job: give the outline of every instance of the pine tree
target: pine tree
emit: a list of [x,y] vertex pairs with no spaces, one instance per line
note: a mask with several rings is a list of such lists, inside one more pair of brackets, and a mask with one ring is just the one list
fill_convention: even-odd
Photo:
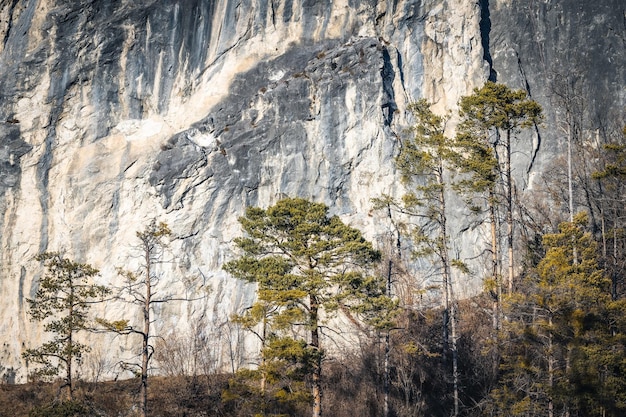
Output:
[[475,215],[482,215],[483,207],[487,207],[490,230],[491,275],[485,279],[485,286],[489,291],[493,300],[493,328],[497,330],[500,326],[502,290],[501,258],[499,247],[500,229],[499,214],[500,200],[497,189],[500,170],[495,150],[489,141],[489,129],[467,115],[461,110],[462,121],[457,130],[455,141],[455,146],[458,152],[454,156],[454,164],[463,176],[452,185],[460,194],[464,195],[471,212]]
[[528,276],[523,291],[512,296],[507,314],[509,321],[505,324],[501,385],[492,392],[497,415],[541,416],[574,415],[597,416],[621,416],[626,408],[624,391],[626,374],[624,326],[624,303],[617,303],[611,300],[609,280],[597,261],[597,246],[590,233],[586,232],[587,216],[583,213],[575,216],[573,222],[561,223],[559,233],[544,235],[545,255],[536,267],[536,274]]
[[243,254],[240,258],[227,263],[223,268],[235,277],[257,284],[258,305],[264,305],[263,311],[271,310],[271,314],[261,315],[272,334],[262,352],[266,367],[277,358],[288,359],[300,363],[300,369],[306,369],[312,383],[313,417],[322,415],[322,361],[324,357],[324,342],[321,326],[324,321],[339,313],[355,320],[354,315],[362,315],[368,322],[380,325],[391,303],[385,295],[385,280],[368,274],[380,259],[380,254],[364,239],[359,231],[346,225],[336,216],[328,216],[328,207],[299,198],[285,198],[267,209],[249,207],[239,220],[246,235],[234,241]]
[[24,360],[41,365],[34,374],[44,377],[55,377],[64,370],[64,383],[60,389],[66,388],[68,400],[73,400],[75,366],[80,360],[83,354],[89,352],[89,346],[77,340],[77,332],[89,330],[89,309],[94,303],[101,302],[103,297],[111,292],[107,287],[93,284],[91,280],[100,272],[90,265],[72,261],[58,253],[47,252],[39,255],[35,259],[43,262],[48,272],[39,280],[39,287],[33,299],[27,299],[31,319],[37,321],[45,321],[44,330],[54,335],[52,340],[37,348],[26,350],[23,354]]
[[451,269],[455,265],[464,269],[461,263],[450,258],[447,194],[449,190],[452,163],[460,158],[453,149],[454,142],[445,135],[445,118],[434,114],[427,100],[423,99],[410,105],[409,109],[415,118],[415,124],[412,129],[413,135],[403,142],[401,150],[396,160],[396,164],[409,191],[403,197],[403,210],[419,220],[411,235],[415,245],[415,256],[434,258],[442,279],[443,332],[444,360],[451,352],[452,356],[452,365],[454,416],[459,414],[458,362],[456,324],[456,304],[453,293]]
[[460,113],[463,121],[461,125],[463,135],[473,130],[481,133],[479,139],[487,142],[491,147],[490,155],[498,161],[497,172],[500,178],[494,180],[501,182],[503,189],[507,229],[508,275],[508,293],[511,294],[513,289],[514,273],[513,245],[514,237],[513,203],[514,183],[512,172],[511,158],[513,147],[513,140],[522,129],[530,127],[540,123],[543,119],[541,106],[533,100],[528,98],[525,90],[512,90],[505,85],[488,81],[481,89],[476,88],[472,95],[460,98]]

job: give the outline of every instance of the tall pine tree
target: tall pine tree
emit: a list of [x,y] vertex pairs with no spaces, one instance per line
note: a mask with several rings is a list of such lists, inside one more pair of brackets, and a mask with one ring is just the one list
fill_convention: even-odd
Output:
[[452,266],[464,267],[458,260],[450,259],[450,234],[448,218],[448,196],[451,173],[454,168],[453,162],[458,161],[459,157],[455,152],[453,140],[445,136],[445,125],[446,119],[433,113],[427,100],[423,99],[409,105],[409,109],[415,118],[415,123],[411,130],[413,135],[403,142],[401,150],[396,160],[396,164],[409,191],[403,197],[403,210],[410,215],[417,218],[417,224],[412,231],[411,237],[415,245],[414,254],[419,257],[427,257],[433,260],[442,279],[443,332],[444,360],[451,354],[452,358],[453,413],[455,417],[459,412],[459,388],[456,322],[456,303],[454,297],[452,282]]
[[322,413],[322,362],[324,355],[324,339],[321,324],[339,312],[354,320],[353,314],[363,314],[371,323],[385,320],[386,312],[393,304],[385,294],[385,282],[383,278],[370,275],[370,270],[380,261],[380,254],[357,230],[346,225],[336,216],[329,216],[327,206],[298,198],[285,198],[267,209],[250,207],[239,220],[246,235],[234,241],[243,255],[223,267],[235,277],[257,284],[259,310],[272,313],[259,315],[272,334],[262,353],[266,362],[280,358],[293,360],[296,354],[311,378],[313,407],[312,416],[319,417]]
[[89,352],[90,347],[78,341],[77,334],[82,331],[88,330],[90,322],[88,315],[90,307],[95,303],[100,302],[110,291],[107,287],[94,284],[91,280],[100,272],[90,265],[72,261],[58,253],[47,252],[39,255],[35,258],[43,262],[47,271],[39,282],[39,287],[33,299],[27,299],[31,319],[37,321],[45,321],[44,330],[53,334],[53,338],[38,348],[27,349],[22,355],[27,362],[41,365],[34,374],[45,377],[54,377],[64,372],[62,389],[66,391],[68,400],[73,400],[75,366],[85,352]]
[[486,141],[485,145],[491,146],[491,156],[495,158],[498,163],[496,171],[499,175],[495,179],[502,185],[504,206],[507,229],[507,241],[508,275],[507,285],[509,294],[513,292],[514,274],[514,256],[513,252],[514,234],[514,183],[511,159],[513,148],[513,141],[522,130],[538,124],[543,120],[542,109],[538,103],[528,97],[525,90],[512,90],[505,85],[489,81],[481,88],[476,88],[472,95],[460,98],[460,113],[462,118],[461,131],[463,135],[479,132],[479,140]]

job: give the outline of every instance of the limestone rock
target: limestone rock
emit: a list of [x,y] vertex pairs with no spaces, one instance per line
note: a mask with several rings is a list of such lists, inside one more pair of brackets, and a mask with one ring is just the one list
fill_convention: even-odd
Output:
[[[589,53],[575,71],[595,82],[587,87],[591,95],[602,84],[602,99],[592,106],[597,112],[624,107],[624,27],[619,25],[619,0],[578,1],[574,6],[542,2],[413,0],[312,1],[306,0],[151,0],[138,3],[127,0],[13,0],[0,3],[0,296],[3,301],[0,320],[0,359],[6,379],[22,381],[27,371],[19,356],[23,348],[42,342],[41,328],[27,320],[25,297],[33,296],[42,270],[32,257],[43,250],[59,251],[101,269],[100,284],[119,285],[116,267],[132,268],[138,263],[133,250],[135,233],[155,217],[169,224],[174,233],[169,262],[161,268],[163,294],[196,294],[205,283],[213,288],[209,296],[198,301],[168,304],[158,311],[157,332],[166,333],[201,318],[209,334],[226,321],[229,315],[251,303],[254,293],[251,287],[226,275],[220,266],[233,256],[231,240],[240,234],[237,219],[247,205],[266,206],[289,194],[324,202],[349,225],[363,229],[369,239],[380,240],[389,227],[383,216],[371,212],[371,199],[383,193],[398,195],[403,192],[392,165],[403,129],[410,123],[405,112],[407,103],[423,96],[430,99],[438,112],[454,109],[459,98],[484,82],[494,70],[502,82],[529,89],[533,96],[547,106],[546,67],[542,65],[553,47],[564,53],[562,59]],[[131,354],[133,343],[89,335],[105,358]],[[541,131],[542,142],[533,171],[559,149],[554,132]],[[126,305],[109,303],[97,312],[109,318],[134,317]],[[469,254],[481,250],[477,233],[457,239],[459,251]],[[573,35],[589,27],[595,29],[584,49]],[[606,69],[597,73],[593,63],[601,61]],[[102,347],[122,344],[119,352]]]

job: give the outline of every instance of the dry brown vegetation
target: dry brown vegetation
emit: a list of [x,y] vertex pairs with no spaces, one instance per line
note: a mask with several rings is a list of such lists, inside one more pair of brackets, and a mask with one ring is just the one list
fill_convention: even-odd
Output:
[[[402,318],[400,328],[392,332],[391,365],[390,408],[395,416],[442,415],[446,413],[449,397],[446,364],[441,355],[441,313],[436,310],[407,312]],[[140,389],[140,379],[92,383],[78,381],[76,389],[77,402],[83,406],[82,411],[74,414],[66,410],[55,414],[48,408],[58,396],[59,384],[36,382],[20,385],[0,385],[0,417],[77,416],[134,417],[138,411],[137,406]],[[382,387],[384,346],[380,337],[365,338],[352,352],[347,352],[340,358],[327,358],[324,369],[324,407],[333,417],[382,416],[383,392]],[[150,377],[148,417],[253,416],[258,410],[254,410],[255,398],[250,397],[237,401],[225,401],[223,394],[233,379],[233,374],[213,374],[215,375]],[[470,404],[483,396],[491,378],[488,371],[491,367],[484,363],[484,348],[489,332],[489,321],[482,317],[488,307],[484,299],[478,298],[461,303],[460,310],[462,325],[460,343],[464,349],[463,366],[464,384],[463,401]],[[304,403],[290,408],[286,415],[309,415],[309,404]],[[272,415],[280,409],[285,414],[285,408],[269,408],[265,415]]]

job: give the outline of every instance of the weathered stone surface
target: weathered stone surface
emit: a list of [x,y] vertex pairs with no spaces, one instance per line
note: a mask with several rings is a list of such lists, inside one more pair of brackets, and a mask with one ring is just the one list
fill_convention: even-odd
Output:
[[[388,227],[384,217],[372,212],[370,199],[383,193],[400,194],[401,190],[392,163],[406,121],[406,103],[426,96],[440,113],[455,107],[458,100],[493,74],[513,87],[528,87],[533,97],[548,106],[548,70],[576,60],[572,70],[587,81],[588,97],[600,91],[589,110],[599,115],[624,108],[623,6],[616,0],[560,5],[547,2],[480,1],[461,0],[327,1],[291,0],[148,1],[14,0],[0,3],[0,300],[1,364],[20,381],[27,372],[19,357],[23,347],[41,342],[41,328],[27,320],[25,298],[33,295],[42,270],[31,258],[42,250],[57,250],[102,269],[100,283],[117,284],[116,266],[133,267],[137,261],[132,247],[136,233],[155,217],[168,223],[174,232],[170,259],[162,268],[162,294],[195,294],[204,282],[213,287],[209,297],[190,303],[171,303],[158,312],[157,331],[167,333],[202,317],[210,334],[233,312],[251,303],[252,288],[224,274],[220,265],[232,256],[232,239],[240,233],[236,219],[248,204],[267,206],[284,195],[297,195],[326,203],[350,225],[364,229],[367,238],[379,240]],[[535,164],[519,160],[521,185],[560,149],[554,132],[540,127],[541,146],[534,136]],[[481,250],[481,236],[475,231],[455,240],[455,250],[469,256]],[[124,345],[103,357],[129,356],[132,343],[98,336],[91,336],[95,346]],[[98,312],[108,318],[133,317],[127,306],[111,303]],[[459,223],[463,223],[463,207],[457,208]]]
[[626,45],[625,5],[621,0],[609,0],[590,2],[582,0],[573,0],[566,3],[552,0],[524,2],[501,0],[482,0],[490,12],[486,17],[490,23],[490,47],[489,54],[492,60],[493,78],[512,87],[525,89],[531,97],[543,105],[546,112],[546,122],[534,135],[534,147],[522,146],[518,155],[518,174],[530,182],[553,163],[555,155],[565,154],[566,136],[564,128],[564,109],[555,93],[565,94],[564,82],[569,86],[570,94],[580,96],[584,136],[583,140],[590,140],[589,132],[598,132],[606,141],[610,130],[621,130],[626,116],[626,55],[623,50]]

